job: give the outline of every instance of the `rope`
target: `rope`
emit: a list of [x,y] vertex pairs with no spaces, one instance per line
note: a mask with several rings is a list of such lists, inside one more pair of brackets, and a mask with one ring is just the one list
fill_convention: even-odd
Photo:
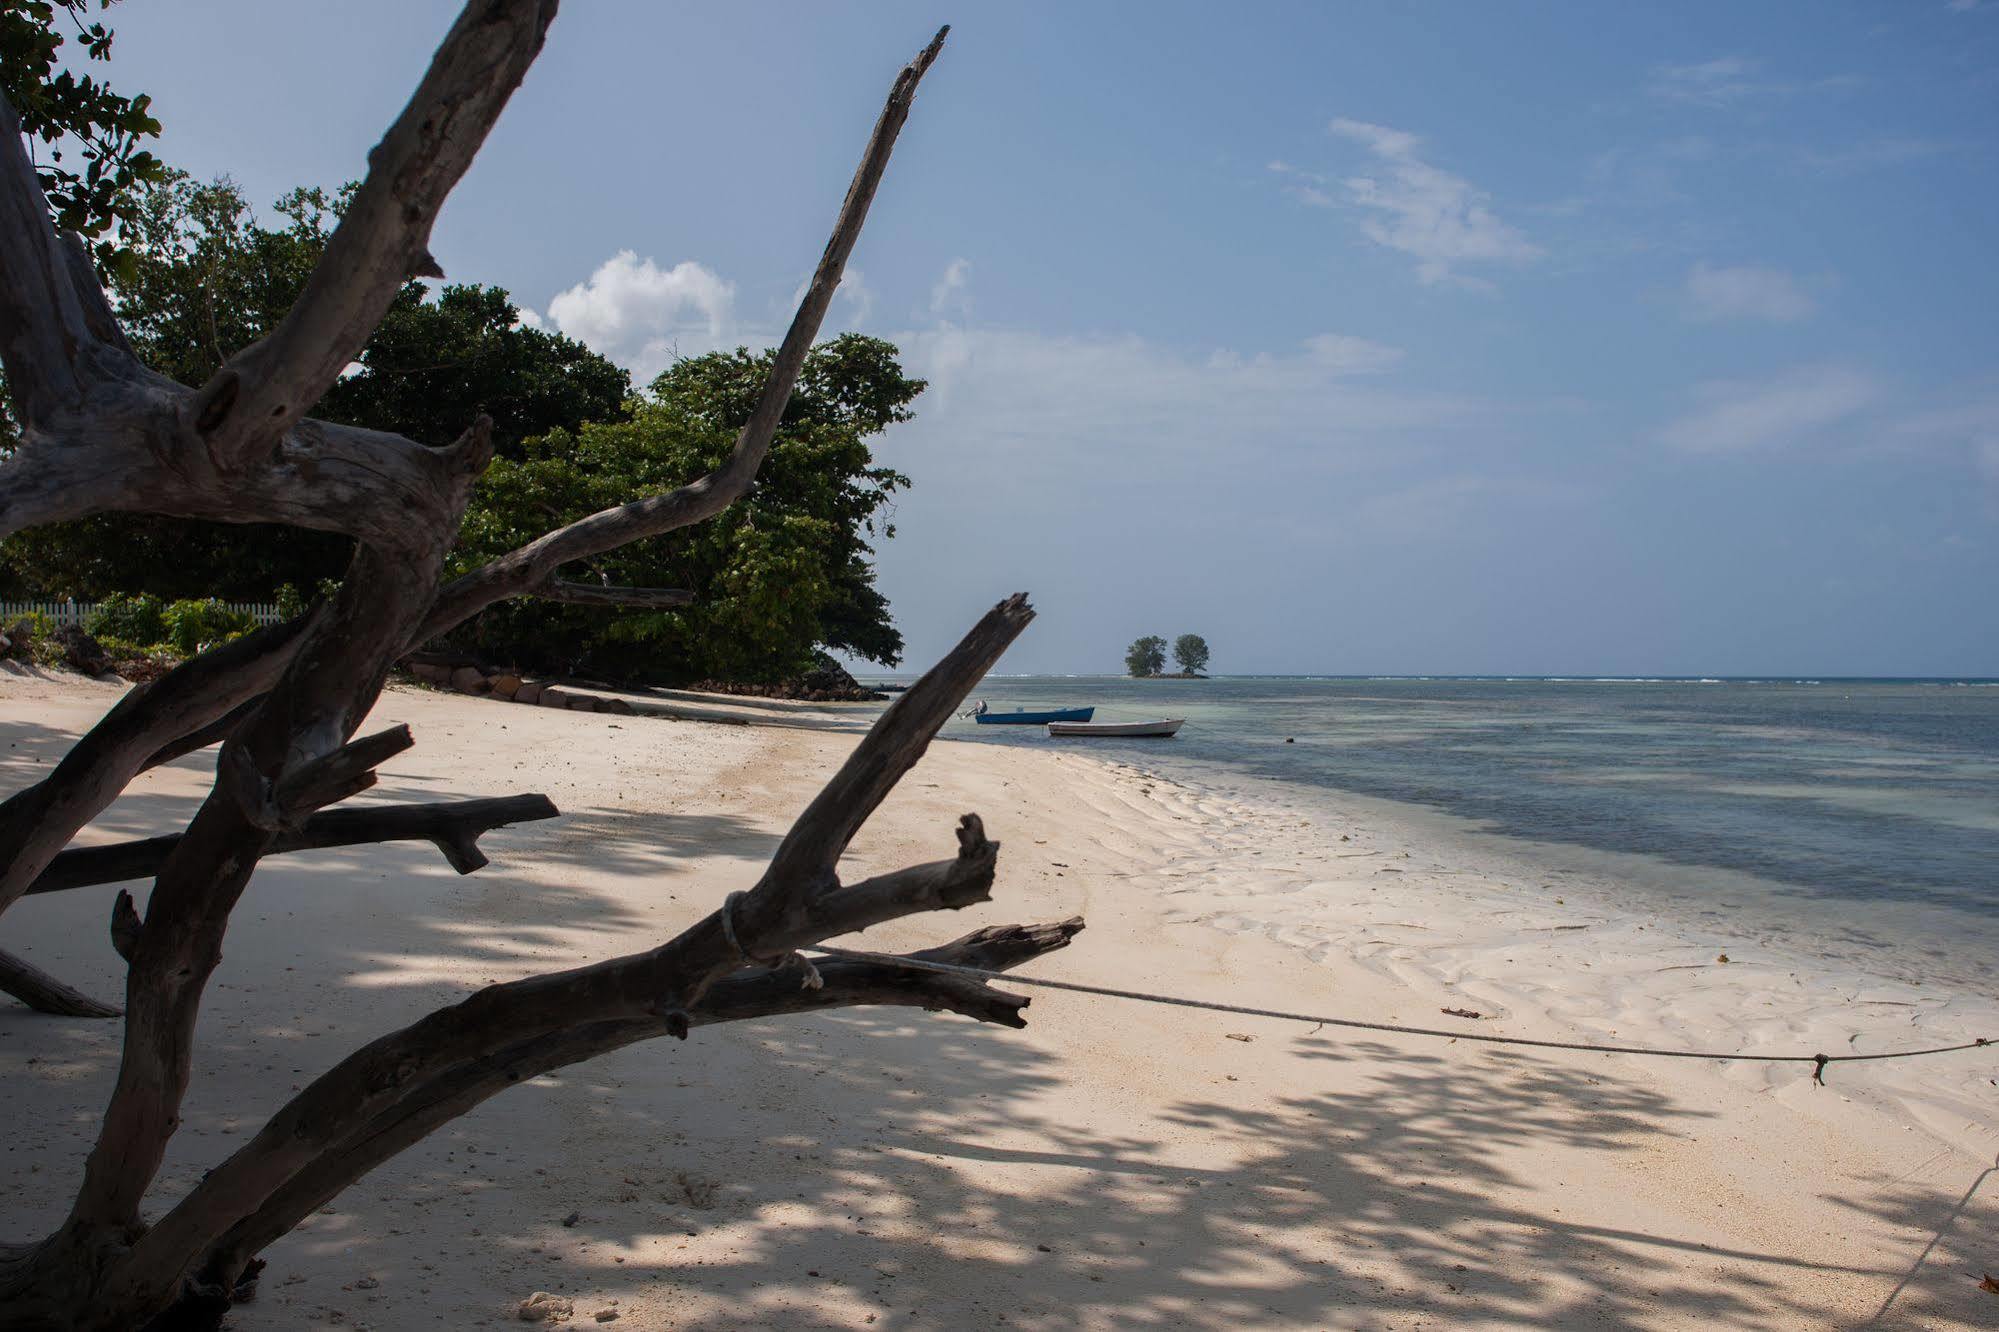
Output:
[[1832,1063],[1909,1058],[1992,1046],[1989,1038],[1979,1038],[1961,1044],[1913,1050],[1859,1054],[1770,1054],[1696,1051],[1511,1037],[1298,1013],[1027,976],[905,956],[844,949],[816,944],[814,951],[828,957],[900,967],[908,969],[1180,1007],[1338,1027],[1502,1045],[1674,1058],[1814,1064],[1813,1081],[1822,1087],[1825,1067]]

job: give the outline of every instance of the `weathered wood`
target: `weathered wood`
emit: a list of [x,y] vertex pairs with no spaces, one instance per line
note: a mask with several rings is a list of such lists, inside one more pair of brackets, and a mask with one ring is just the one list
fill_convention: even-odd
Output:
[[361,350],[410,276],[439,273],[427,247],[434,218],[539,53],[557,8],[555,0],[484,0],[466,6],[444,39],[408,105],[369,156],[369,172],[355,193],[293,308],[269,335],[231,358],[211,383],[232,375],[240,381],[220,419],[202,430],[209,453],[224,470],[233,470],[261,451],[325,394]]
[[49,1015],[94,1018],[111,1018],[120,1016],[122,1010],[97,1000],[70,986],[20,957],[0,950],[0,989],[35,1010]]
[[[135,1244],[117,1279],[130,1284],[121,1298],[146,1304],[174,1287],[235,1222],[355,1132],[468,1061],[490,1061],[498,1052],[552,1033],[600,1023],[657,1019],[680,1027],[711,986],[752,957],[783,957],[791,950],[910,914],[960,907],[987,897],[997,846],[986,840],[974,815],[960,827],[960,854],[955,860],[867,880],[850,888],[767,874],[759,885],[655,949],[485,988],[357,1051],[310,1083],[275,1114],[243,1148],[212,1170]],[[871,811],[1032,616],[1018,595],[990,611],[956,648],[883,714],[827,789],[856,792]],[[818,835],[844,845],[859,821],[828,818],[823,793],[800,822],[818,815]],[[748,910],[762,896],[770,905],[759,915]],[[809,853],[814,864],[827,853],[822,845]],[[134,989],[127,1010],[138,1011],[139,995]]]
[[0,912],[13,903],[85,824],[102,812],[141,771],[183,753],[190,742],[208,735],[223,716],[248,715],[236,702],[247,690],[253,698],[275,683],[306,621],[299,620],[263,629],[189,660],[154,682],[130,690],[89,733],[84,734],[44,779],[0,802]]
[[[398,841],[435,842],[462,874],[484,866],[484,856],[477,851],[478,836],[510,825],[558,817],[559,811],[545,795],[531,795],[321,811],[313,814],[295,831],[280,832],[264,853],[266,857],[320,849]],[[181,833],[61,852],[27,890],[32,895],[148,878],[157,873],[181,838]]]
[[[498,1093],[532,1078],[640,1042],[675,1033],[676,1026],[662,1015],[572,1027],[520,1042],[481,1062],[464,1064],[366,1125],[273,1193],[256,1211],[234,1225],[209,1249],[200,1267],[200,1285],[229,1291],[253,1256],[377,1166]],[[858,1005],[902,1006],[957,1013],[981,1021],[1021,1028],[1029,1001],[978,981],[832,958],[815,963],[822,983],[818,988],[802,987],[800,967],[741,971],[716,982],[685,1016],[687,1029]],[[1077,917],[1048,924],[987,927],[944,945],[908,954],[914,959],[1006,971],[1068,945],[1085,924]]]

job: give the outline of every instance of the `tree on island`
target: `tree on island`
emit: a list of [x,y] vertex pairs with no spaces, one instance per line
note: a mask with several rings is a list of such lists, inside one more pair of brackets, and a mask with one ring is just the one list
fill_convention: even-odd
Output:
[[[0,535],[110,513],[278,525],[334,534],[352,545],[339,591],[296,618],[200,654],[123,698],[40,780],[0,804],[0,908],[23,895],[152,876],[144,911],[126,890],[111,905],[109,941],[127,965],[118,1075],[68,1212],[45,1238],[0,1247],[0,1326],[73,1329],[217,1327],[233,1302],[252,1297],[261,1252],[370,1171],[510,1086],[625,1045],[706,1025],[868,1003],[948,1011],[1018,1028],[1027,1001],[977,980],[849,959],[803,960],[794,950],[911,915],[988,899],[998,852],[975,814],[959,822],[955,858],[841,884],[836,871],[850,842],[1033,615],[1022,596],[998,604],[943,660],[890,706],[779,843],[761,877],[659,947],[482,988],[358,1049],[299,1091],[183,1194],[154,1190],[182,1118],[199,1040],[196,1023],[232,917],[261,858],[320,846],[415,838],[433,841],[461,873],[484,865],[477,838],[497,825],[556,814],[545,796],[325,810],[372,785],[377,765],[414,743],[406,725],[354,739],[397,659],[503,600],[566,595],[561,570],[711,519],[751,492],[942,32],[896,79],[815,272],[727,457],[706,475],[590,513],[443,580],[463,511],[504,430],[480,414],[446,447],[305,416],[336,387],[414,274],[437,273],[428,246],[432,222],[541,48],[555,0],[470,0],[383,141],[289,314],[191,389],[141,361],[78,233],[56,231],[11,95],[0,104],[0,353],[20,439],[0,462]],[[75,834],[148,768],[219,742],[213,786],[180,836],[64,850]],[[1067,944],[1082,923],[984,928],[920,957],[1002,970]],[[0,987],[50,1012],[121,1017],[20,959],[0,954]],[[597,604],[659,604],[659,590],[589,583]]]
[[1204,671],[1209,661],[1210,651],[1204,639],[1196,634],[1189,633],[1179,635],[1173,643],[1174,660],[1183,674],[1198,675]]
[[1163,671],[1166,658],[1166,639],[1155,635],[1147,635],[1136,640],[1127,651],[1125,658],[1128,673],[1134,677],[1144,678],[1158,675]]

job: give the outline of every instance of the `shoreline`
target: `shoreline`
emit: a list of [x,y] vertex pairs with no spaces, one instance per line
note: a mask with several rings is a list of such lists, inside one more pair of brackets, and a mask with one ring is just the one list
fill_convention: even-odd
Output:
[[[1684,1061],[1496,1049],[1026,990],[1034,1002],[1021,1033],[920,1013],[867,1009],[736,1026],[632,1048],[510,1090],[382,1168],[272,1249],[262,1299],[231,1314],[234,1328],[507,1325],[534,1289],[574,1296],[579,1324],[610,1308],[633,1326],[1013,1327],[1673,1328],[1830,1326],[1965,1327],[1990,1314],[1976,1274],[1999,1210],[1977,1184],[1991,1159],[1938,1141],[1868,1089],[1895,1064],[1836,1066],[1826,1089],[1792,1066],[1771,1078]],[[649,946],[753,878],[779,834],[877,711],[713,698],[703,714],[752,726],[573,713],[396,689],[368,723],[411,722],[419,741],[364,800],[549,792],[566,817],[491,835],[489,869],[460,879],[420,844],[277,857],[259,871],[204,1009],[201,1061],[157,1197],[188,1187],[300,1082],[371,1037],[477,985]],[[1527,909],[1502,873],[1358,805],[1302,810],[1204,791],[1100,756],[943,740],[869,822],[842,868],[848,878],[938,858],[958,815],[976,809],[1002,847],[994,902],[950,916],[907,920],[846,941],[865,948],[920,946],[987,924],[1086,916],[1077,944],[1036,964],[1035,975],[1437,1027],[1447,1003],[1498,1013],[1476,1027],[1529,1036],[1604,1021],[1628,1039],[1657,1022],[1643,977],[1620,981],[1632,1003],[1603,1012],[1579,976],[1623,958],[1606,928],[1561,932],[1561,953],[1498,952],[1577,903],[1426,947],[1474,904]],[[0,1008],[0,1052],[24,1127],[0,1162],[0,1236],[25,1239],[60,1217],[116,1060],[116,1025],[49,1019]],[[28,898],[0,924],[7,943],[94,993],[115,993],[117,962],[103,933],[107,888]],[[115,690],[0,681],[9,785],[42,770]],[[212,771],[212,752],[150,772],[86,836],[100,841],[162,831],[197,800]],[[1730,989],[1684,1017],[1771,1040],[1771,1022]],[[1720,972],[1781,995],[1767,959]]]
[[[1834,955],[1803,946],[1767,921],[1743,923],[1727,901],[1661,900],[1642,880],[1651,863],[1644,856],[1516,838],[1435,809],[1343,790],[1237,774],[1232,786],[1155,771],[1136,760],[1081,756],[1126,781],[1175,787],[1252,825],[1249,831],[1218,839],[1214,854],[1265,860],[1263,883],[1217,907],[1203,902],[1200,886],[1170,886],[1186,869],[1159,871],[1165,894],[1194,899],[1179,919],[1271,938],[1320,958],[1334,953],[1396,984],[1429,986],[1482,1014],[1476,1030],[1556,1039],[1769,1053],[1871,1053],[1999,1038],[1999,1002],[1962,982],[1926,985],[1912,962],[1892,973],[1857,954]],[[1910,1123],[1969,1160],[1990,1161],[1999,1148],[1991,1079],[1999,1060],[1969,1051],[1914,1060],[1832,1064],[1828,1083],[1898,1129]],[[1784,1087],[1809,1066],[1702,1061],[1711,1073],[1762,1091]],[[1316,848],[1251,846],[1273,829],[1337,822],[1352,839]],[[1704,868],[1698,872],[1725,885],[1735,874]]]

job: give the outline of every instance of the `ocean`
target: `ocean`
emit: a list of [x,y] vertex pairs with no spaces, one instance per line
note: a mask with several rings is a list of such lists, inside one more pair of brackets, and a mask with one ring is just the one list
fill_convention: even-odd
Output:
[[1246,677],[1141,682],[1118,677],[990,677],[976,693],[995,709],[1096,705],[1098,721],[1187,718],[1175,741],[1054,741],[1040,728],[951,724],[946,734],[985,743],[1060,746],[1136,764],[1196,788],[1297,806],[1331,794],[1364,797],[1429,826],[1435,838],[1469,841],[1555,873],[1582,874],[1625,908],[1711,922],[1725,919],[1876,974],[1990,994],[1999,983],[1999,682],[1987,680],[1648,680]]

